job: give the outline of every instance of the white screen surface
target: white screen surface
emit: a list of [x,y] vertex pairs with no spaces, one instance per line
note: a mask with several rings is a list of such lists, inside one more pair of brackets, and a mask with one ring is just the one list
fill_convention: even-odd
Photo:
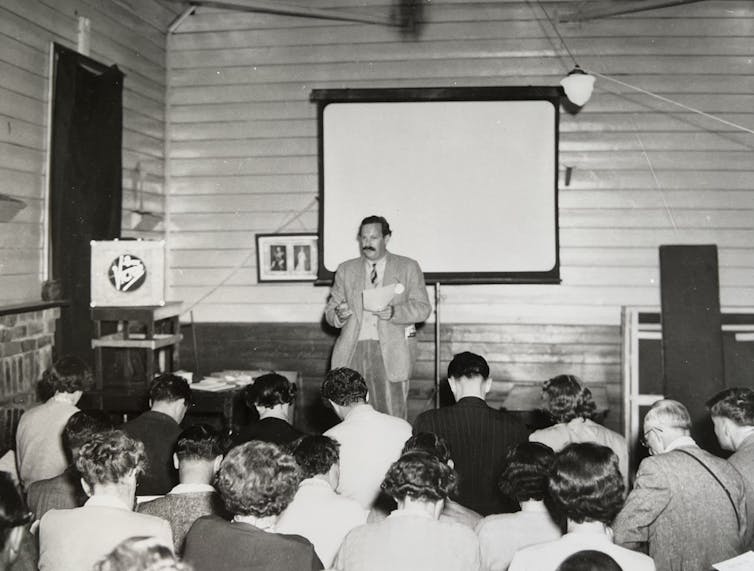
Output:
[[506,275],[515,279],[516,274],[557,271],[557,210],[556,191],[557,109],[549,100],[503,101],[433,101],[328,103],[322,111],[322,252],[325,271],[333,272],[342,261],[359,255],[356,237],[360,220],[374,213],[388,219],[393,231],[389,250],[418,260],[425,274],[461,275]]

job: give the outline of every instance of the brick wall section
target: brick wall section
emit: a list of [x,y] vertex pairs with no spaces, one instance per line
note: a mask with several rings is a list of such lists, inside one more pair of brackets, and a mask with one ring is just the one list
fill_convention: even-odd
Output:
[[56,322],[60,315],[60,308],[47,309],[0,316],[0,410],[2,417],[0,424],[0,451],[12,447],[18,419],[23,411],[36,404],[36,385],[44,370],[51,364]]

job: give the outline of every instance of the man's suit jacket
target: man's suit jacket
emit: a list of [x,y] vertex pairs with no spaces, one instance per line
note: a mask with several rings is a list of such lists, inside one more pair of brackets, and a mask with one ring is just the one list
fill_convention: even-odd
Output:
[[[388,381],[404,381],[410,378],[416,355],[416,337],[406,337],[406,327],[423,321],[432,313],[422,272],[417,262],[412,259],[387,252],[382,285],[401,284],[405,287],[403,292],[394,296],[391,304],[395,311],[390,320],[378,320],[378,332],[381,350]],[[363,311],[362,293],[366,285],[366,267],[364,259],[360,257],[341,263],[336,272],[334,282],[325,311],[325,317],[332,326],[342,329],[333,349],[331,368],[349,367],[360,333]],[[345,301],[354,313],[344,322],[340,321],[335,313],[336,306]]]
[[145,472],[138,478],[137,496],[163,495],[169,492],[178,482],[178,472],[174,466],[173,461],[174,449],[181,431],[181,427],[173,418],[161,412],[149,410],[122,426],[122,430],[132,437],[143,442],[147,461]]
[[710,570],[713,564],[733,557],[743,552],[743,540],[746,529],[746,511],[743,481],[737,471],[727,462],[695,446],[684,446],[682,450],[687,451],[703,462],[716,475],[729,491],[740,517],[742,528],[738,526],[731,502],[720,484],[693,458],[689,457],[678,449],[644,459],[639,467],[634,487],[613,524],[616,543],[629,547],[649,542],[649,554],[655,561],[658,571]]
[[515,511],[519,508],[516,501],[502,496],[497,487],[497,482],[503,467],[503,462],[506,451],[510,446],[526,441],[528,437],[527,429],[507,412],[493,409],[484,400],[474,397],[466,397],[453,405],[423,412],[414,422],[414,432],[432,432],[445,438],[449,445],[452,459],[459,476],[458,502],[482,515]]
[[741,475],[745,485],[748,521],[747,548],[754,550],[754,435],[750,435],[743,441],[733,455],[727,459],[738,471]]

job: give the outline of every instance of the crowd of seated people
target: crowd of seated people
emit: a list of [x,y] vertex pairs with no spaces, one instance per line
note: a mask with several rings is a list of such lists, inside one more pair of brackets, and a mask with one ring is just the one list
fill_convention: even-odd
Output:
[[700,448],[691,437],[691,417],[682,403],[665,399],[654,403],[644,418],[642,440],[651,455],[643,460],[629,489],[626,440],[593,420],[594,406],[588,388],[572,375],[559,375],[543,384],[543,402],[554,426],[531,433],[510,414],[492,408],[484,401],[491,386],[489,366],[482,356],[467,352],[453,356],[447,375],[457,404],[422,413],[413,423],[378,412],[370,404],[365,379],[356,371],[342,367],[325,373],[320,395],[341,421],[322,435],[306,435],[289,423],[296,387],[275,372],[260,377],[245,393],[246,403],[259,413],[259,420],[231,437],[206,424],[182,423],[191,401],[191,385],[174,374],[159,375],[150,386],[150,409],[117,430],[103,412],[82,412],[75,406],[92,378],[86,366],[76,358],[62,357],[44,375],[52,397],[22,416],[17,439],[18,481],[0,472],[0,570],[105,571],[367,570],[498,571],[709,571],[713,565],[751,550],[754,521],[754,390],[728,388],[708,400],[709,411],[720,446],[734,453],[727,461]]

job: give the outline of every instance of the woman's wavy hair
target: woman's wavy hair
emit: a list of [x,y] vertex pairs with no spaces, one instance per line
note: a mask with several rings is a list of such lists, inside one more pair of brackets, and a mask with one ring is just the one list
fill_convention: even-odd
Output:
[[544,382],[542,390],[546,403],[546,411],[556,423],[565,423],[576,418],[592,419],[596,406],[592,399],[591,391],[582,385],[579,379],[572,375],[559,375]]
[[118,483],[134,471],[137,476],[144,471],[145,456],[143,443],[130,437],[124,432],[120,430],[110,430],[105,432],[93,433],[90,440],[80,447],[75,461],[76,467],[84,481],[91,487],[100,484]]
[[278,515],[287,507],[294,495],[302,476],[294,457],[275,444],[258,441],[251,441],[230,450],[222,462],[217,477],[216,484],[227,510],[235,515],[261,517]]
[[524,442],[509,448],[505,457],[504,467],[499,479],[498,486],[501,492],[505,495],[516,499],[519,503],[529,500],[543,501],[546,497],[549,476],[555,457],[555,453],[549,446],[535,442]]
[[407,497],[429,501],[435,501],[447,498],[449,494],[456,489],[457,479],[456,472],[446,464],[433,455],[422,451],[404,453],[388,470],[384,480],[381,485],[382,490],[397,501],[403,500]]
[[92,375],[89,366],[82,360],[78,357],[71,355],[67,355],[58,359],[44,372],[40,382],[44,385],[46,393],[53,395],[58,392],[65,393],[72,393],[86,390],[92,385]]
[[249,408],[253,408],[257,406],[268,408],[272,408],[277,405],[282,404],[292,403],[295,399],[297,391],[297,386],[289,381],[285,376],[274,372],[262,375],[254,380],[253,384],[247,386],[244,391],[244,401]]
[[116,546],[106,557],[95,564],[93,571],[191,571],[191,567],[187,564],[179,561],[170,549],[157,541],[154,537],[143,536],[129,537]]
[[569,444],[560,452],[556,454],[548,484],[548,490],[553,508],[560,514],[577,523],[588,521],[599,521],[609,526],[624,504],[625,485],[619,468],[617,455],[610,448],[594,443],[586,442]]
[[706,402],[712,416],[727,418],[731,420],[740,426],[754,426],[754,390],[747,388],[736,387],[726,389],[718,393]]

